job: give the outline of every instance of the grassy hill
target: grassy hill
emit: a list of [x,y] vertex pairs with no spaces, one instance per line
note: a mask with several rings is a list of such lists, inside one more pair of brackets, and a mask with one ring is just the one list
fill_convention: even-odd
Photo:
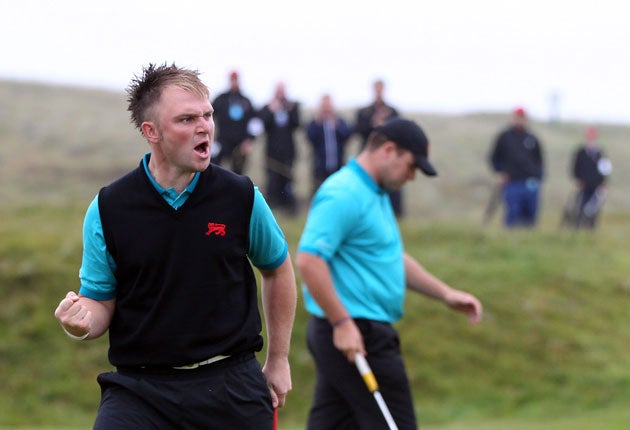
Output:
[[[630,149],[625,141],[630,134],[630,126],[601,124],[602,141],[615,166],[600,230],[576,233],[557,228],[561,209],[572,189],[567,172],[571,152],[580,139],[584,123],[532,124],[545,146],[548,162],[541,226],[533,231],[504,232],[497,219],[483,227],[480,220],[492,183],[485,161],[489,143],[506,119],[503,115],[481,114],[453,117],[413,113],[432,140],[432,156],[441,176],[431,181],[420,177],[404,190],[409,214],[400,224],[407,250],[451,285],[474,292],[484,303],[486,314],[483,324],[474,327],[442,305],[418,296],[408,296],[405,318],[398,324],[421,422],[431,429],[621,429],[628,418],[627,407],[630,401],[630,332],[627,307],[630,294],[630,174]],[[0,81],[0,270],[0,428],[89,428],[99,401],[96,374],[109,369],[106,338],[79,344],[64,337],[52,312],[67,290],[76,288],[81,252],[81,219],[88,203],[101,186],[136,165],[148,147],[129,123],[123,94]],[[302,429],[313,386],[313,365],[304,344],[306,315],[299,303],[291,354],[294,388],[287,407],[281,412],[281,428]],[[300,133],[300,158],[296,169],[297,189],[305,202],[308,191],[308,150]],[[303,215],[291,219],[278,215],[294,252],[304,220]],[[260,186],[264,185],[259,142],[249,173]]]
[[[124,94],[93,90],[0,82],[0,182],[13,185],[0,188],[0,199],[11,206],[35,202],[92,198],[98,187],[136,165],[149,146],[129,122]],[[431,158],[441,174],[432,180],[420,178],[405,187],[406,203],[409,213],[422,219],[433,218],[460,221],[478,221],[490,194],[492,179],[486,160],[490,144],[500,128],[506,125],[507,115],[479,113],[456,117],[426,114],[405,113],[419,121],[431,140]],[[582,139],[584,123],[536,123],[531,126],[544,145],[547,176],[543,190],[542,215],[557,221],[560,209],[566,202],[573,187],[568,174],[572,151]],[[607,205],[607,211],[630,211],[630,169],[625,168],[630,159],[629,126],[600,123],[602,146],[612,159],[614,168]],[[304,199],[309,193],[310,150],[305,143],[303,131],[298,131],[298,159],[295,171],[297,192]],[[263,188],[265,179],[260,153],[265,141],[260,139],[248,173]],[[348,156],[356,153],[358,143],[356,138],[349,143]],[[303,123],[310,119],[311,111],[303,110]],[[353,112],[345,112],[347,119],[353,120]]]

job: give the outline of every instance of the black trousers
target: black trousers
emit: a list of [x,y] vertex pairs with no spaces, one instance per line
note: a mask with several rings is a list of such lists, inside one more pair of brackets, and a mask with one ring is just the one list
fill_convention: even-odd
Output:
[[248,156],[241,153],[240,146],[240,142],[235,142],[225,141],[221,143],[222,147],[219,153],[212,157],[212,162],[216,164],[231,170],[236,173],[241,175],[244,174],[247,164]]
[[273,415],[270,393],[257,360],[252,353],[244,357],[230,358],[191,370],[174,370],[119,369],[115,372],[102,373],[98,378],[102,393],[101,402],[94,426],[94,430],[145,430],[252,429],[272,429]]
[[[332,328],[327,320],[311,316],[307,330],[307,343],[316,364],[317,374],[314,396],[308,419],[307,428],[311,430],[380,430],[389,428],[372,394],[367,388],[354,364],[349,363],[344,355],[334,347],[332,339]],[[390,324],[368,320],[356,319],[355,321],[363,336],[367,351],[367,359],[379,385],[379,389],[399,429],[408,430],[417,428],[414,406],[408,379],[400,350],[398,334]]]
[[598,200],[597,189],[586,189],[581,192],[579,196],[578,209],[576,216],[575,223],[575,228],[587,228],[594,229],[596,226],[597,220],[601,207],[601,201]]
[[265,197],[269,205],[273,208],[282,208],[290,212],[295,212],[297,209],[297,201],[293,190],[292,179],[291,177],[284,173],[280,173],[271,169],[267,169],[267,185]]

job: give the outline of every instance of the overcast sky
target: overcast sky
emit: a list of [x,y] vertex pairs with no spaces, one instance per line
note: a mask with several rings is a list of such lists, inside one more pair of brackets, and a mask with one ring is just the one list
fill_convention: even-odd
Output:
[[285,80],[289,94],[309,107],[316,105],[322,92],[330,92],[339,107],[354,107],[370,102],[372,80],[382,78],[386,83],[386,98],[402,110],[445,113],[508,111],[521,104],[535,117],[546,119],[557,109],[561,119],[630,123],[630,48],[629,6],[622,0],[473,0],[311,0],[221,0],[111,0],[94,2],[85,0],[0,0],[0,78],[30,80],[124,90],[132,76],[148,63],[171,62],[198,70],[215,95],[226,88],[229,70],[240,70],[243,89],[257,106],[267,102],[277,81]]

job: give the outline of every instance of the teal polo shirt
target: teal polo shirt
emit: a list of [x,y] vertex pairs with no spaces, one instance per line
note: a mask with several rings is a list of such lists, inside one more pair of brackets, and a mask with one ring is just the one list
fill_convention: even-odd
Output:
[[[116,264],[106,248],[98,205],[98,195],[89,204],[84,220],[83,231],[83,256],[79,276],[81,282],[80,293],[95,300],[110,300],[116,296],[116,279],[114,275],[116,268]],[[253,265],[260,269],[271,270],[283,263],[288,253],[288,244],[268,205],[257,187],[254,187],[254,201],[250,223],[250,244],[248,256]],[[149,172],[148,165],[150,154],[146,154],[143,159],[144,170],[153,185],[164,199],[175,209],[181,207],[191,194],[198,182],[200,173],[196,174],[186,189],[179,194],[173,188],[165,189],[158,184]]]
[[[405,279],[402,240],[387,191],[380,187],[355,160],[351,159],[347,165],[327,179],[315,194],[298,247],[298,251],[318,256],[326,261],[330,269],[335,289],[345,307],[353,318],[363,318],[392,323],[402,317],[405,292]],[[312,315],[325,317],[324,313],[309,293],[306,286],[302,285],[306,309]]]

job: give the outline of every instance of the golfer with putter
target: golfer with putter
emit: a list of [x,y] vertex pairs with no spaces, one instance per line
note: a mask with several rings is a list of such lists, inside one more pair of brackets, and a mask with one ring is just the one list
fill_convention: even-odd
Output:
[[[69,337],[79,340],[95,339],[109,331],[109,360],[116,370],[98,375],[102,395],[94,430],[124,429],[272,429],[275,408],[283,406],[291,384],[288,354],[296,303],[295,279],[286,240],[261,194],[250,179],[209,163],[215,125],[207,86],[201,82],[198,72],[174,66],[149,64],[128,88],[130,117],[151,147],[137,168],[101,190],[87,209],[83,232],[84,247],[79,292],[68,292],[54,313]],[[267,327],[267,356],[262,370],[254,354],[263,347],[256,280],[251,264],[260,269],[263,310]]]
[[312,430],[367,429],[388,429],[388,423],[354,365],[356,352],[366,357],[378,383],[380,391],[399,429],[417,429],[417,424],[411,391],[400,349],[398,334],[392,325],[402,317],[406,289],[424,294],[466,314],[471,323],[480,322],[482,315],[482,305],[473,295],[451,288],[426,270],[419,262],[405,252],[395,216],[387,192],[399,189],[408,181],[413,180],[418,168],[427,176],[436,176],[436,171],[428,159],[428,139],[418,123],[397,117],[374,129],[359,155],[325,181],[314,196],[298,248],[296,262],[303,284],[305,306],[311,317],[308,322],[307,337],[308,346],[316,365],[316,382],[307,428]]

